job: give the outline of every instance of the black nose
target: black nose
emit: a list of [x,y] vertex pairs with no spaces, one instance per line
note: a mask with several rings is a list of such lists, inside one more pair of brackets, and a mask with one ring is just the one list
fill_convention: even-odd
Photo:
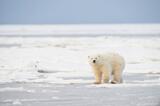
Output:
[[96,63],[96,60],[93,60],[93,63]]

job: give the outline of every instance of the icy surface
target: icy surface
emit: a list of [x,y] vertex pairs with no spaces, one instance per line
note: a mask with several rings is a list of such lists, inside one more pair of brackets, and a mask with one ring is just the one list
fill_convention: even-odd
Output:
[[79,36],[97,35],[104,34],[104,35],[108,34],[125,35],[129,35],[127,34],[134,35],[138,34],[145,35],[143,34],[148,35],[152,34],[155,35],[160,34],[160,24],[69,24],[62,24],[58,25],[59,24],[55,25],[0,25],[0,35],[5,36],[14,36],[12,35],[19,36],[32,36],[36,35],[41,36],[45,35],[46,36],[64,36],[62,35],[74,36],[81,35]]
[[[150,36],[137,37],[132,36],[128,37],[118,36],[109,36],[105,36],[93,37],[0,37],[0,105],[7,106],[15,105],[32,106],[42,106],[46,105],[59,106],[115,106],[160,106],[160,91],[159,93],[160,85],[160,37]],[[87,61],[87,55],[98,52],[108,52],[117,52],[125,58],[126,62],[126,66],[124,72],[124,83],[116,85],[108,84],[96,85],[92,84],[94,78],[90,67]]]

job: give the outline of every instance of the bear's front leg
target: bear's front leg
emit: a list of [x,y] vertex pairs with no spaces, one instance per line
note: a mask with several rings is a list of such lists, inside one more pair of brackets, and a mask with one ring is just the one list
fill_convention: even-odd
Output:
[[100,70],[96,69],[94,69],[95,80],[94,84],[101,84],[102,72]]
[[101,71],[102,69],[102,79],[103,83],[109,83],[110,78],[111,74],[111,67],[102,67]]

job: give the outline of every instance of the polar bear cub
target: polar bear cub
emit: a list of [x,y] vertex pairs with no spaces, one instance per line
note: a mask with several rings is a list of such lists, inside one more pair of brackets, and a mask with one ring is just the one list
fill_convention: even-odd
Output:
[[109,83],[110,79],[112,84],[122,83],[122,73],[125,66],[125,62],[123,57],[116,53],[104,53],[100,54],[97,54],[88,56],[88,59],[89,63],[91,66],[93,70],[93,72],[95,76],[95,82],[93,83],[98,84],[105,83]]

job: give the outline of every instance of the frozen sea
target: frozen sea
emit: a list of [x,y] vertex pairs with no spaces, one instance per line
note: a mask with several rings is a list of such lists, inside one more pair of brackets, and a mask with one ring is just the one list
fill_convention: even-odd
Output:
[[[149,35],[124,35],[126,36],[116,34],[110,35],[101,34],[101,36],[87,36],[81,35],[74,37],[74,35],[70,36],[63,36],[59,37],[49,36],[46,37],[42,36],[30,36],[26,37],[22,36],[1,36],[0,39],[0,106],[65,106],[133,106],[160,106],[160,35],[153,36],[153,34]],[[116,52],[120,54],[124,57],[126,62],[126,66],[123,75],[124,79],[124,83],[120,84],[108,84],[94,85],[93,82],[94,81],[93,74],[87,60],[87,55],[99,52]]]

